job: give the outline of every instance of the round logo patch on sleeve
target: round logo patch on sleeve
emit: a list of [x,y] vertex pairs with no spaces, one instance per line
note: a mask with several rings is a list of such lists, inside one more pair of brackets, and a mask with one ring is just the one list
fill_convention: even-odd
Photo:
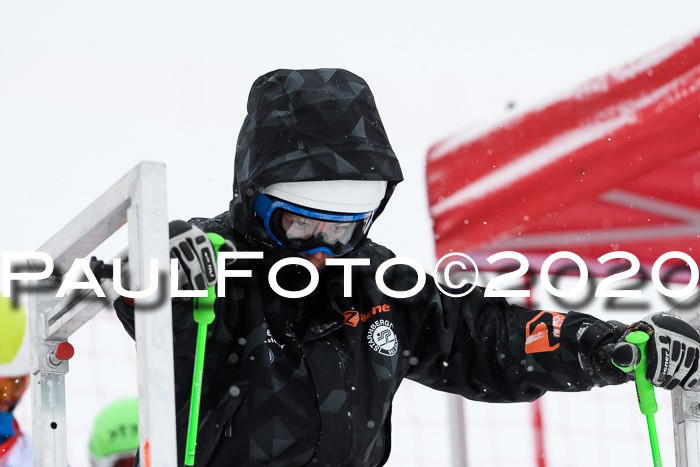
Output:
[[383,355],[390,356],[395,355],[398,349],[398,341],[393,329],[393,324],[389,321],[384,319],[380,319],[372,323],[368,331],[367,338],[369,346],[374,350]]

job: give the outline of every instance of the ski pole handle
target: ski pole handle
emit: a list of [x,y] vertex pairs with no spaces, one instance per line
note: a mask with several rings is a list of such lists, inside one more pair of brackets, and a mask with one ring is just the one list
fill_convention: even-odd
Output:
[[[214,319],[214,304],[216,297],[216,284],[207,287],[207,297],[194,297],[194,320],[198,323],[207,325],[212,323]],[[221,235],[214,233],[207,233],[207,236],[212,243],[216,258],[215,259],[215,264],[218,264],[218,255],[220,248],[224,245],[225,241]]]
[[652,415],[656,413],[658,409],[658,405],[654,393],[654,387],[646,378],[647,367],[646,346],[650,336],[646,333],[641,331],[636,331],[626,335],[626,341],[637,346],[640,352],[640,359],[634,368],[635,381],[640,411],[645,415]]

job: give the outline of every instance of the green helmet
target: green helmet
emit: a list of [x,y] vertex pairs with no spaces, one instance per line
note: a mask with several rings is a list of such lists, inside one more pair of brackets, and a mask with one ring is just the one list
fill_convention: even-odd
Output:
[[27,375],[30,372],[27,325],[27,318],[26,313],[23,307],[9,298],[3,297],[0,293],[0,377],[11,377]]
[[139,445],[138,426],[138,400],[135,396],[118,400],[105,407],[97,416],[93,424],[93,428],[89,441],[89,450],[92,457],[98,459],[111,455],[136,451]]

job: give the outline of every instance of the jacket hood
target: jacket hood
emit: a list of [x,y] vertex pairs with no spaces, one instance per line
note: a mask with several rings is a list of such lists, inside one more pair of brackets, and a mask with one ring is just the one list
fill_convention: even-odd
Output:
[[267,243],[268,235],[253,209],[256,198],[267,186],[277,183],[288,182],[331,180],[383,180],[388,182],[387,191],[376,212],[375,219],[384,209],[396,186],[403,178],[399,163],[391,147],[381,120],[370,88],[362,78],[346,70],[325,68],[321,69],[297,70],[279,69],[261,76],[255,81],[249,95],[246,116],[238,138],[234,165],[233,198],[229,207],[229,220],[233,230],[253,243]]

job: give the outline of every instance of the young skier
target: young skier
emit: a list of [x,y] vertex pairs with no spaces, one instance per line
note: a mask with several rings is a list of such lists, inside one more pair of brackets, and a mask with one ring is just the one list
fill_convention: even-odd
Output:
[[28,386],[29,378],[29,355],[27,329],[27,317],[23,308],[11,300],[0,295],[0,467],[28,467],[32,465],[32,445],[30,435],[21,430],[17,421],[12,414]]
[[91,467],[132,467],[139,442],[138,429],[138,400],[135,396],[114,401],[100,411],[94,421],[88,445]]
[[[214,232],[226,238],[228,250],[263,253],[263,258],[240,258],[227,268],[250,272],[249,276],[219,281],[214,322],[209,326],[196,453],[196,466],[263,465],[375,466],[385,464],[390,452],[392,399],[405,377],[436,389],[487,402],[532,401],[548,391],[578,391],[626,381],[629,377],[610,363],[613,350],[626,332],[636,328],[650,333],[648,378],[657,386],[691,388],[698,382],[699,335],[689,324],[659,313],[629,327],[572,311],[566,314],[522,308],[497,298],[485,298],[480,287],[460,299],[441,293],[430,277],[412,296],[398,298],[387,290],[410,291],[420,278],[411,266],[398,264],[385,269],[381,288],[374,275],[394,254],[366,237],[370,227],[383,212],[403,174],[391,148],[369,87],[361,78],[343,69],[275,70],[256,79],[249,96],[248,111],[237,144],[232,198],[228,211],[214,218],[170,223],[171,249],[180,262],[180,289],[200,289],[217,282],[212,266],[214,251],[204,232]],[[173,301],[178,454],[182,464],[188,420],[196,334],[192,301]],[[120,299],[114,305],[127,331],[134,337],[134,309]],[[278,291],[303,291],[318,275],[318,283],[302,298],[288,298]],[[631,361],[638,357],[629,346],[621,346],[616,358]],[[289,265],[279,269],[274,265],[284,258],[305,259],[307,265]],[[351,269],[328,263],[329,258],[358,261]],[[410,236],[410,212],[404,230]]]

